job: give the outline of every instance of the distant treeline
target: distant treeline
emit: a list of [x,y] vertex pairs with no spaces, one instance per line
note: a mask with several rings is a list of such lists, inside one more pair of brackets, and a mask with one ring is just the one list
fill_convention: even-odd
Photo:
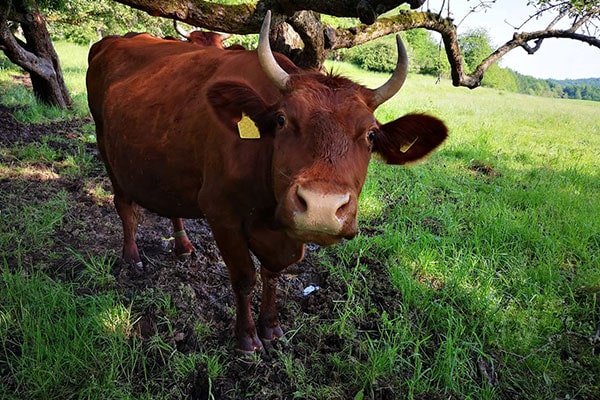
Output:
[[585,79],[576,79],[558,80],[548,79],[549,82],[562,86],[564,92],[567,96],[569,98],[600,101],[600,78],[587,78]]
[[[517,85],[517,92],[522,93],[550,97],[590,100],[595,101],[600,101],[600,78],[574,79],[563,80],[547,79],[540,79],[524,75],[506,68],[507,73],[513,75]],[[504,89],[503,85],[496,84],[488,86],[498,87],[496,88]],[[485,78],[483,84],[487,87]]]

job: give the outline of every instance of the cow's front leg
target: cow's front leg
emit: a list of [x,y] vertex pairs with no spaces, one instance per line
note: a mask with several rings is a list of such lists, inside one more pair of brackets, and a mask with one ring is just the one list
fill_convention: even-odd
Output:
[[222,257],[227,267],[236,305],[236,312],[235,333],[237,341],[236,350],[243,353],[252,353],[257,350],[262,350],[263,346],[257,335],[251,308],[251,299],[256,280],[256,270],[246,240],[234,223],[225,225],[222,221],[213,223],[209,220],[214,236]]
[[229,272],[235,299],[236,307],[236,316],[235,333],[237,341],[236,350],[243,353],[252,353],[257,350],[262,350],[263,346],[257,335],[251,308],[251,299],[256,280],[256,274],[253,264],[252,267],[247,269],[233,268],[229,268]]
[[174,233],[175,249],[175,253],[177,257],[185,259],[191,255],[195,250],[187,235],[182,218],[173,218],[171,220],[173,227]]
[[265,344],[273,340],[277,340],[283,336],[283,331],[279,325],[278,314],[276,304],[277,284],[280,274],[279,272],[272,272],[263,267],[261,268],[262,288],[262,297],[258,322],[258,330],[260,338]]
[[281,270],[302,259],[304,252],[304,244],[289,238],[284,232],[270,229],[262,224],[255,224],[252,228],[250,238],[250,247],[261,263],[262,295],[258,325],[259,336],[265,343],[281,338],[284,333],[279,323],[276,301],[277,293],[277,285]]

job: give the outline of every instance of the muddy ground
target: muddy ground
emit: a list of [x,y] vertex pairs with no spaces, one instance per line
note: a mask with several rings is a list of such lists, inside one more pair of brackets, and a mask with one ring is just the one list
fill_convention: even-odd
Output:
[[[171,228],[169,221],[148,212],[143,213],[137,237],[146,270],[142,275],[122,264],[119,257],[121,246],[121,225],[112,203],[110,183],[101,164],[94,144],[84,144],[84,151],[93,157],[94,167],[82,174],[63,176],[52,169],[52,163],[40,162],[26,175],[16,173],[0,180],[0,198],[10,199],[0,204],[0,210],[18,209],[27,204],[35,206],[62,191],[66,192],[70,206],[57,230],[43,246],[23,256],[22,264],[36,266],[58,281],[82,281],[83,264],[73,253],[90,258],[108,257],[112,264],[111,273],[115,280],[103,286],[93,282],[77,290],[79,295],[93,295],[109,289],[118,291],[127,305],[133,300],[133,311],[139,319],[135,326],[135,334],[146,346],[149,374],[156,377],[156,391],[172,384],[175,398],[207,398],[209,388],[204,366],[183,381],[171,381],[164,361],[166,353],[149,345],[150,338],[159,336],[172,347],[182,352],[222,352],[223,372],[212,384],[212,392],[216,399],[242,398],[273,399],[303,397],[296,382],[284,373],[279,351],[291,356],[295,362],[320,360],[315,354],[327,355],[337,351],[352,352],[352,344],[334,334],[317,333],[310,325],[330,322],[338,317],[334,303],[347,297],[347,289],[342,282],[332,278],[320,261],[329,255],[315,246],[310,248],[304,261],[287,269],[280,280],[278,299],[280,322],[285,331],[295,332],[288,345],[278,345],[274,352],[250,359],[238,356],[234,350],[233,325],[235,308],[226,270],[206,221],[186,220],[186,230],[197,251],[194,257],[184,262],[177,259],[172,251]],[[81,145],[78,141],[89,119],[40,125],[24,125],[14,120],[8,107],[0,106],[0,148],[43,142],[67,155],[81,150]],[[364,320],[362,329],[375,331],[383,309],[392,310],[399,301],[386,279],[375,279],[369,286],[373,304],[372,320]],[[344,382],[330,382],[331,375],[309,377],[308,385],[325,386],[331,383],[349,399],[356,395],[356,388],[344,387]],[[397,395],[386,382],[377,382],[371,392],[375,398],[394,399]],[[382,266],[373,260],[371,273],[386,276]],[[302,291],[311,284],[321,289],[305,296]],[[198,324],[209,326],[208,332],[201,338],[198,334]],[[254,311],[258,310],[260,291],[256,289],[253,302]],[[18,260],[9,256],[9,267],[17,268]],[[170,307],[160,307],[161,300],[169,298]],[[56,137],[72,140],[46,139]]]

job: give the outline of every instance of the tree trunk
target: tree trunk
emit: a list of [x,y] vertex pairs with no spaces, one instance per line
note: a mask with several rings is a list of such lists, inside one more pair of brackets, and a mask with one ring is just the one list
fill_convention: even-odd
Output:
[[299,67],[305,69],[317,69],[321,68],[328,52],[325,50],[324,43],[323,27],[320,21],[320,15],[311,11],[301,11],[295,13],[290,17],[281,16],[276,16],[271,33],[271,41],[273,50],[286,55]]
[[[22,68],[30,74],[34,93],[37,99],[44,103],[62,108],[68,108],[71,104],[71,99],[63,77],[58,56],[52,44],[45,21],[36,4],[25,0],[8,1],[0,3],[0,48],[12,62]],[[21,27],[25,41],[18,39],[14,33],[17,23]]]

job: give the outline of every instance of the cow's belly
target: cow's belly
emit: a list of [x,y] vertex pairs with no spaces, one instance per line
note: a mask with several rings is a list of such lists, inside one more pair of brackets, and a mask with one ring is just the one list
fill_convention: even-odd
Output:
[[127,197],[144,208],[165,217],[197,218],[202,216],[202,212],[198,204],[198,194],[202,187],[202,181],[201,166],[194,159],[190,153],[179,153],[179,157],[169,156],[177,153],[177,150],[165,151],[155,151],[151,148],[138,149],[122,145],[118,150],[113,149],[108,155],[109,163],[108,167],[111,171],[116,192],[120,191]]
[[169,190],[160,190],[152,189],[152,191],[148,190],[142,193],[135,191],[132,195],[132,200],[144,208],[164,217],[175,218],[179,217],[184,218],[199,218],[203,216],[202,211],[197,203],[197,193],[176,192]]
[[189,218],[198,218],[202,216],[202,212],[198,204],[198,194],[199,188],[181,186],[172,181],[168,181],[155,177],[145,177],[131,181],[125,179],[120,181],[119,185],[129,198],[144,208],[156,213],[161,216],[172,218],[178,217]]

